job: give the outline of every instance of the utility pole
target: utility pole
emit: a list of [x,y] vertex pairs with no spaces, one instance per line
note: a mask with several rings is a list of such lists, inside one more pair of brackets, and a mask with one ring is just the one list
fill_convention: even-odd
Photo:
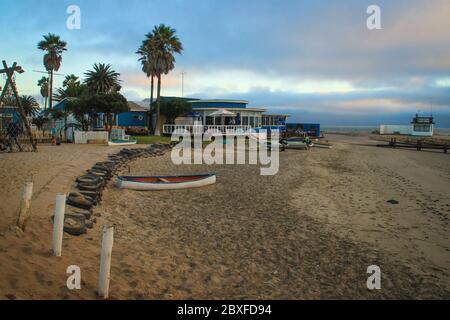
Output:
[[184,78],[187,73],[188,72],[183,71],[181,72],[182,78],[182,97],[184,97]]

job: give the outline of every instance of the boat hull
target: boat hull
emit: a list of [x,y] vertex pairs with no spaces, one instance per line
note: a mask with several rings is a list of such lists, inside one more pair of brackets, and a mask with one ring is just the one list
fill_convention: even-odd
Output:
[[132,141],[109,141],[108,144],[110,146],[123,146],[136,145],[137,143],[138,142],[134,140]]
[[307,150],[308,149],[308,145],[306,143],[300,142],[288,142],[285,147],[287,149],[303,150]]
[[205,174],[207,175],[183,176],[172,176],[150,177],[119,177],[116,184],[118,188],[140,191],[149,191],[172,190],[198,188],[217,183],[216,182],[216,174]]

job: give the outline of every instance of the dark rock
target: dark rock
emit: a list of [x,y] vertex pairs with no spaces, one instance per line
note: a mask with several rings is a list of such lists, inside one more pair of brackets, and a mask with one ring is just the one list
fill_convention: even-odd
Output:
[[91,229],[93,229],[94,225],[94,223],[90,220],[86,220],[85,222],[86,228]]
[[86,227],[86,219],[84,215],[80,214],[65,214],[64,228],[64,232],[74,236],[78,236],[86,233],[87,232]]
[[95,192],[101,189],[103,187],[99,184],[94,184],[94,185],[78,183],[77,186],[78,189],[82,191],[93,191]]
[[394,205],[398,205],[400,203],[396,200],[390,200],[386,202],[392,204]]
[[[74,236],[78,236],[86,233],[86,219],[84,215],[83,214],[75,213],[65,213],[64,218],[64,232]],[[54,214],[52,217],[52,221],[54,221]]]
[[85,209],[91,209],[93,205],[93,202],[86,198],[86,197],[79,193],[70,193],[66,201],[67,204],[78,208]]
[[78,177],[76,180],[76,182],[84,184],[98,184],[103,183],[103,179],[102,181],[101,177],[96,177],[92,175],[83,175],[85,176]]
[[87,219],[91,219],[92,217],[92,210],[80,209],[81,208],[72,207],[68,207],[66,210],[66,214],[71,214],[80,215],[80,214],[84,216],[86,220]]

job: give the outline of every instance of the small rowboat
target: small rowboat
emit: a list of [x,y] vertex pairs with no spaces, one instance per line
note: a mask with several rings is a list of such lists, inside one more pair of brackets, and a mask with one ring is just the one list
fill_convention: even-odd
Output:
[[176,190],[181,189],[196,188],[214,184],[216,183],[216,174],[200,174],[198,175],[174,176],[162,176],[138,177],[122,176],[118,178],[117,185],[118,188],[135,190],[139,191],[156,190]]
[[109,141],[108,144],[110,146],[126,146],[133,145],[137,144],[137,140],[111,140],[113,141]]
[[285,148],[288,149],[294,149],[303,150],[307,150],[309,147],[305,142],[293,141],[287,141]]
[[320,144],[316,144],[318,143],[314,144],[315,149],[316,148],[331,149],[334,147],[332,145]]

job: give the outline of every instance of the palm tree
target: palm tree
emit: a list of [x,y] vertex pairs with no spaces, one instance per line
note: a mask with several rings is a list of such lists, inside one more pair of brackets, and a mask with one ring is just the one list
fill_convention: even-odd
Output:
[[[154,79],[157,75],[154,55],[156,50],[155,49],[153,38],[153,33],[148,33],[145,40],[142,43],[142,44],[136,53],[140,55],[139,61],[142,63],[142,70],[147,76],[151,78],[150,96],[149,111],[150,118],[152,114],[152,109],[154,94]],[[153,130],[152,129],[152,121],[150,120],[149,127],[149,131]]]
[[79,98],[85,92],[86,88],[86,86],[81,84],[73,84],[63,88],[58,88],[53,96],[53,100],[59,102],[65,99],[66,98]]
[[20,101],[24,112],[27,117],[34,117],[38,114],[39,110],[39,105],[34,97],[25,95],[24,95],[20,97]]
[[63,87],[67,87],[80,85],[79,77],[78,77],[73,74],[66,76],[63,82]]
[[176,61],[174,55],[176,53],[181,54],[183,47],[181,42],[176,34],[176,30],[161,23],[159,26],[155,26],[151,34],[147,35],[147,39],[143,42],[148,45],[146,46],[150,53],[147,57],[147,61],[150,63],[151,67],[158,80],[157,87],[157,118],[155,131],[155,135],[160,135],[160,118],[161,96],[161,90],[162,74],[167,74],[175,68],[175,63]]
[[44,39],[38,43],[38,49],[42,50],[46,52],[43,59],[43,62],[46,69],[50,74],[49,93],[49,109],[52,109],[53,82],[53,73],[59,70],[62,62],[62,53],[68,49],[66,49],[67,43],[61,40],[59,36],[50,33],[47,35],[43,35]]
[[85,78],[84,83],[92,93],[109,93],[116,92],[120,91],[121,87],[119,78],[120,74],[116,72],[112,69],[110,64],[98,63],[100,64],[94,64],[93,70],[85,72],[86,80]]
[[47,102],[49,94],[49,78],[47,77],[42,77],[38,82],[38,84],[37,84],[40,88],[40,93],[41,95],[44,99],[44,109],[48,108],[47,107]]

